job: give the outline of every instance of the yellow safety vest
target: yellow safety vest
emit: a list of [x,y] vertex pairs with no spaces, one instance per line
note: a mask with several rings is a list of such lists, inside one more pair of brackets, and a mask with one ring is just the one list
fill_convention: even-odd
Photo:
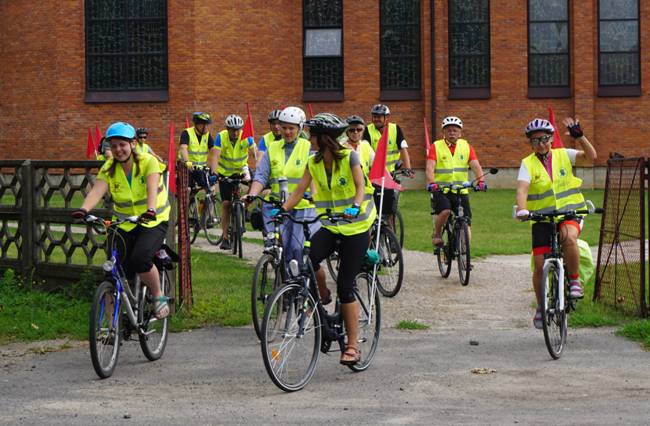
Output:
[[204,133],[201,138],[200,142],[199,142],[195,128],[191,127],[186,130],[189,136],[188,153],[188,160],[197,166],[203,166],[207,165],[207,161],[209,149],[208,148],[209,132]]
[[271,143],[281,140],[283,139],[280,139],[276,140],[274,135],[273,132],[267,132],[263,137],[265,144],[267,152]]
[[[387,150],[386,167],[389,172],[393,172],[395,170],[396,166],[400,159],[399,148],[396,141],[397,135],[397,125],[393,123],[388,123],[388,143]],[[373,123],[366,126],[371,139],[370,143],[374,151],[377,151],[378,142],[381,137],[382,132],[377,129]]]
[[241,130],[239,133],[238,139],[234,146],[231,141],[229,135],[228,130],[224,130],[219,133],[221,144],[221,154],[219,158],[219,162],[217,168],[218,173],[225,176],[230,176],[243,173],[243,168],[247,163],[249,146],[248,139],[241,140]]
[[545,213],[555,210],[573,210],[586,208],[585,200],[580,190],[582,180],[573,175],[571,162],[565,148],[551,149],[553,181],[545,168],[534,152],[523,160],[531,179],[527,198],[526,207],[530,212]]
[[[148,144],[144,143],[141,144],[137,142],[135,144],[135,149],[134,149],[137,154],[151,154],[152,150]],[[159,161],[158,163],[159,165],[159,169],[161,173],[165,171],[166,167],[164,163]]]
[[[317,163],[313,155],[309,160],[309,170],[317,192],[313,196],[318,215],[329,209],[333,212],[343,213],[345,209],[352,206],[356,193],[356,189],[350,165],[350,156],[351,150],[345,149],[343,158],[334,161],[331,179],[331,185],[328,185],[327,176],[323,160]],[[355,235],[367,231],[372,225],[377,215],[372,194],[365,193],[360,209],[360,215],[356,218],[351,218],[349,222],[343,222],[333,223],[326,219],[322,219],[322,226],[334,233],[345,235]]]
[[[267,147],[270,165],[270,182],[272,194],[270,194],[280,200],[280,188],[278,178],[283,177],[287,178],[289,194],[293,193],[304,174],[309,158],[311,145],[310,141],[299,137],[295,146],[288,160],[285,163],[285,155],[284,150],[285,142],[283,139],[276,142]],[[298,209],[313,208],[313,204],[303,198],[294,208]]]
[[[98,178],[107,182],[113,202],[113,220],[126,218],[132,216],[139,216],[147,211],[147,190],[146,183],[147,173],[159,173],[158,162],[151,154],[138,154],[139,159],[137,165],[138,175],[132,177],[130,185],[122,167],[119,163],[112,177],[108,172],[115,160],[111,159],[101,167]],[[156,201],[156,220],[141,224],[141,226],[152,228],[169,219],[170,209],[168,194],[161,175],[159,180],[158,193]],[[124,223],[118,226],[126,231],[132,230],[137,224]],[[135,163],[132,169],[132,173],[136,173]]]
[[[372,163],[371,159],[374,152],[368,141],[360,140],[357,146],[358,150],[356,151],[359,157],[365,180],[366,192],[371,194],[374,193],[374,188],[368,177]],[[352,149],[350,141],[348,139],[346,148]]]
[[96,160],[101,161],[106,161],[106,158],[104,154],[97,154],[96,156]]
[[[457,139],[456,146],[453,156],[444,139],[434,141],[434,146],[436,151],[435,182],[439,184],[450,184],[461,185],[469,180],[468,170],[469,166],[469,160],[470,150],[469,143],[463,139]],[[468,194],[469,190],[466,188],[460,191],[463,194]],[[443,192],[448,192],[448,189]]]

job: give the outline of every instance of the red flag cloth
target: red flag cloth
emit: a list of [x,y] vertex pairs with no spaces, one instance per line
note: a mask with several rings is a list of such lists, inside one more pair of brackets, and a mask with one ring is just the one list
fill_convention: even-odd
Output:
[[549,105],[548,109],[549,113],[549,121],[552,125],[554,129],[553,136],[553,140],[551,148],[555,149],[558,148],[563,148],[564,146],[562,141],[560,135],[559,131],[555,123],[555,119],[553,111],[551,107]]
[[188,117],[186,113],[185,122],[185,129],[190,128],[190,122]]
[[175,169],[176,165],[175,149],[174,138],[174,126],[172,122],[170,122],[169,129],[169,135],[168,158],[168,189],[170,193],[176,194],[176,173]]
[[92,135],[90,129],[88,129],[87,145],[86,154],[86,158],[89,159],[96,159],[95,154],[96,156],[96,151],[95,146]]
[[310,118],[314,116],[314,115],[313,111],[312,106],[311,104],[307,104],[309,114]]
[[384,178],[383,186],[388,189],[396,189],[401,191],[401,186],[394,181],[386,168],[386,163],[388,139],[388,125],[385,125],[381,137],[378,142],[376,153],[368,177],[374,185],[382,185],[382,178]]
[[244,125],[240,139],[244,140],[249,137],[253,137],[254,139],[254,129],[252,117],[249,107],[247,103],[247,110],[248,114],[245,122]]
[[430,143],[430,138],[427,120],[425,116],[424,118],[424,122],[425,142],[425,152],[426,154],[425,159],[429,157]]
[[102,133],[98,124],[96,124],[95,131],[95,143],[96,151],[99,151],[101,148],[100,143],[101,145]]

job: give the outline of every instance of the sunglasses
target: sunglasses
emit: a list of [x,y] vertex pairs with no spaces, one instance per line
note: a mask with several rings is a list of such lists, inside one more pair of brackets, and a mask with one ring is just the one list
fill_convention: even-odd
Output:
[[146,135],[140,135],[139,134],[138,139],[147,139],[148,136]]
[[362,128],[350,128],[346,130],[349,132],[363,132],[364,129]]
[[531,138],[529,139],[534,148],[535,147],[541,143],[547,143],[551,141],[552,137],[551,135],[546,135],[535,138]]

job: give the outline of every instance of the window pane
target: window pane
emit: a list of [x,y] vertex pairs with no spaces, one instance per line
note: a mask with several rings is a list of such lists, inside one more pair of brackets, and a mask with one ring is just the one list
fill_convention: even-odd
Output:
[[529,39],[531,53],[563,53],[568,51],[568,28],[566,22],[556,22],[552,23],[531,23],[529,27],[530,32]]
[[639,58],[638,53],[617,53],[615,54],[601,53],[600,58],[600,85],[640,85]]
[[600,50],[603,52],[630,52],[639,50],[638,39],[638,21],[603,21],[600,25]]
[[451,23],[487,23],[489,14],[489,0],[454,0],[449,2],[449,19]]
[[380,34],[381,90],[419,90],[421,85],[420,54],[420,0],[380,0]]
[[381,37],[381,54],[389,56],[410,55],[419,55],[420,50],[419,41],[419,27],[413,26],[399,28],[395,26],[384,28]]
[[488,27],[484,24],[462,24],[460,25],[455,25],[454,30],[449,34],[450,50],[450,54],[484,54],[489,51],[489,42]]
[[304,27],[338,27],[342,26],[342,0],[303,0],[303,23]]
[[489,87],[490,75],[489,0],[449,0],[449,52],[450,56],[449,73],[449,82],[450,88],[482,88]]
[[419,57],[400,57],[396,58],[392,57],[383,57],[381,62],[382,74],[381,88],[384,90],[416,90],[420,89],[419,61]]
[[96,54],[122,53],[125,49],[126,38],[125,27],[125,21],[121,20],[119,21],[101,21],[94,23],[88,28],[86,46],[87,44],[87,53]]
[[126,16],[125,0],[93,0],[87,2],[89,14],[88,19],[111,19],[122,18]]
[[129,17],[142,18],[166,18],[165,4],[158,0],[128,0],[127,12]]
[[569,86],[569,64],[568,55],[531,55],[529,63],[529,87],[556,86]]
[[639,15],[638,10],[638,0],[600,0],[599,5],[599,15],[600,19],[638,19]]
[[335,90],[340,91],[343,87],[343,80],[342,60],[339,58],[303,58],[304,72],[304,91],[322,91]]
[[399,0],[384,0],[381,5],[381,25],[389,25],[398,23],[419,25],[419,1],[407,0],[409,1]]
[[342,33],[341,29],[309,29],[305,31],[305,57],[324,56],[341,56],[341,39]]
[[566,21],[568,18],[568,0],[529,0],[529,19],[532,21]]
[[489,86],[489,58],[486,56],[455,56],[450,58],[450,88],[476,88]]

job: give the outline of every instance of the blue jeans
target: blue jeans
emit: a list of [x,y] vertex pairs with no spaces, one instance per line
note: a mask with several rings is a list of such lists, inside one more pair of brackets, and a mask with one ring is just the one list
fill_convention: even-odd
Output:
[[[281,226],[281,233],[285,258],[285,262],[287,266],[290,260],[295,259],[302,265],[302,251],[305,239],[301,224],[296,224],[287,219]],[[316,210],[312,208],[293,210],[291,213],[293,218],[299,220],[312,219],[316,217]],[[317,222],[308,226],[312,237],[321,226],[320,221]]]

